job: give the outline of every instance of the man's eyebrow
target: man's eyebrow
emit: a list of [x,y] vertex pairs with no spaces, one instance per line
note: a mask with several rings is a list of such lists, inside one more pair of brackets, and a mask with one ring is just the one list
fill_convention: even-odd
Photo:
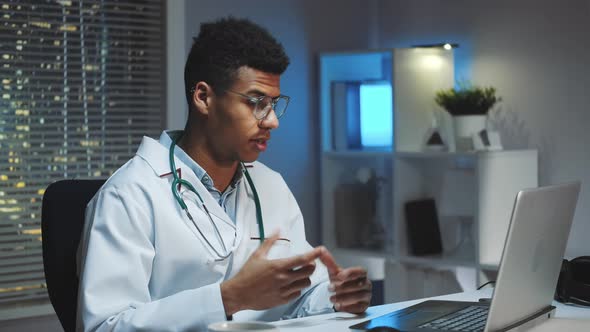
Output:
[[[244,94],[250,95],[254,95],[259,97],[262,96],[268,96],[265,93],[259,90],[254,88],[254,89],[249,90]],[[279,96],[270,96],[271,98],[275,98]]]
[[245,94],[249,95],[264,96],[265,96],[265,93],[257,89],[252,89],[248,90]]

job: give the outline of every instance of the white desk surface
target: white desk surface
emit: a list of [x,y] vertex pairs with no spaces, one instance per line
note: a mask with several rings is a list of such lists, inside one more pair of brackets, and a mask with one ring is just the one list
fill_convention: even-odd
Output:
[[[425,300],[425,299],[415,300],[371,307],[367,311],[363,317],[345,313],[333,313],[296,319],[275,322],[273,325],[277,326],[280,331],[297,331],[318,332],[349,331],[348,327],[357,323],[397,310],[401,309]],[[529,330],[531,332],[546,332],[550,331],[571,332],[586,332],[590,331],[590,308],[567,306],[554,301],[553,305],[557,307],[555,317]],[[447,300],[470,301],[476,301],[480,298],[485,297],[490,297],[491,293],[491,288],[470,292],[460,293],[437,297],[428,299]]]

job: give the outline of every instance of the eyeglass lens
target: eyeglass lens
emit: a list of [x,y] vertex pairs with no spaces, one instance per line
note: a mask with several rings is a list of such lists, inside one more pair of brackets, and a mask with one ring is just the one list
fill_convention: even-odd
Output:
[[254,112],[255,117],[258,119],[262,119],[266,117],[272,108],[275,112],[276,117],[279,118],[284,114],[288,104],[287,98],[281,96],[276,99],[276,104],[273,105],[273,99],[270,97],[265,97],[259,101],[257,106]]

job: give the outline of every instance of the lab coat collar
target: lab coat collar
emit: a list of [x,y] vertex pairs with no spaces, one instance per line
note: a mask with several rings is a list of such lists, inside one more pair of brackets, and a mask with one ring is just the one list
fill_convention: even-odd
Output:
[[[163,177],[171,174],[169,155],[169,148],[173,138],[175,138],[183,132],[181,131],[163,131],[159,138],[159,140],[157,141],[149,137],[144,136],[136,154],[147,162],[154,171],[158,177]],[[174,158],[178,173],[180,171],[183,176],[192,172],[192,171],[182,160],[175,156]],[[180,168],[186,168],[183,170]]]
[[[159,142],[149,137],[143,137],[142,141],[136,155],[143,159],[152,169],[158,177],[163,177],[170,176],[171,172],[169,160],[169,146],[164,146],[165,142],[162,138],[165,135],[170,143],[170,138],[166,132],[163,132]],[[234,223],[224,210],[208,191],[194,173],[191,168],[175,156],[174,158],[176,166],[176,170],[182,178],[190,182],[200,194],[208,208],[210,213],[229,225],[235,227]],[[183,186],[181,189],[181,194],[188,189]]]
[[[209,191],[214,191],[218,192],[220,196],[224,195],[216,189],[212,179],[205,169],[189,156],[180,146],[176,146],[175,152],[176,157],[183,161],[186,165],[190,167],[198,178]],[[179,130],[177,131],[164,131],[160,137],[160,144],[167,148],[172,144],[172,140],[177,140],[184,132]],[[238,163],[238,167],[229,185],[231,188],[226,189],[226,191],[235,189],[243,177],[244,168],[242,163]]]
[[[161,143],[149,137],[144,136],[136,154],[141,158],[150,166],[157,176],[161,177],[171,173],[169,161],[169,149],[164,147]],[[177,168],[177,172],[181,167],[180,166],[182,162],[175,157],[175,161]]]

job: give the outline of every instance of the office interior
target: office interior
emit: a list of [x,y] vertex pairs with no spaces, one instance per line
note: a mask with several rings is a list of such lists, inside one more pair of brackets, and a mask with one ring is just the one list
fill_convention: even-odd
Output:
[[[590,1],[526,0],[519,1],[417,0],[291,0],[211,1],[169,0],[165,2],[166,73],[164,78],[166,101],[162,114],[161,128],[179,129],[184,127],[187,111],[183,79],[184,61],[200,23],[229,15],[249,18],[265,27],[281,41],[291,59],[291,64],[281,79],[281,91],[292,98],[287,113],[274,133],[267,152],[260,157],[261,161],[281,173],[297,200],[304,216],[308,241],[313,245],[323,244],[327,235],[322,220],[321,163],[322,158],[319,71],[319,54],[355,51],[382,50],[445,43],[458,44],[453,50],[455,80],[464,79],[480,85],[496,87],[503,100],[491,113],[507,128],[501,137],[504,150],[535,149],[538,154],[538,186],[581,180],[582,187],[565,255],[570,258],[590,254],[590,248],[587,239],[590,234],[590,196],[586,187],[590,182],[590,155],[586,146],[590,139],[590,95],[587,91],[590,84],[590,39],[586,36],[590,28]],[[46,312],[40,314],[23,309],[21,314],[14,310],[0,322],[0,331],[25,331],[29,330],[62,331],[56,316]],[[382,279],[388,277],[386,263],[377,273]],[[395,282],[394,274],[390,274],[382,287]],[[426,279],[424,288],[431,287]],[[379,259],[388,260],[383,253]]]

